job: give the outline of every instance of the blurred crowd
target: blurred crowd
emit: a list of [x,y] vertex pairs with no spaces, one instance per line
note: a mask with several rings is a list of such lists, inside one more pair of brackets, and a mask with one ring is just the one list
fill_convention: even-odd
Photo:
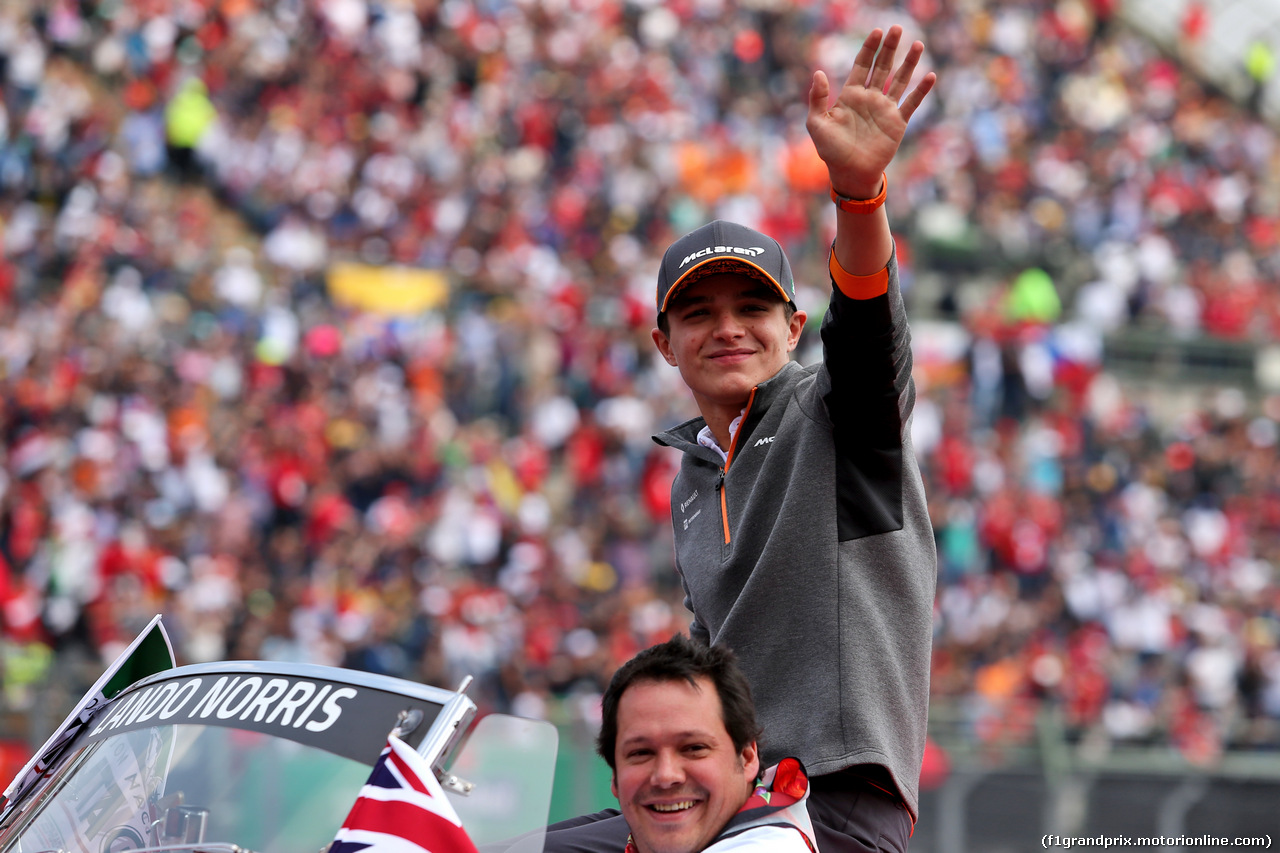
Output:
[[[890,209],[916,332],[920,399],[914,428],[940,546],[933,701],[976,736],[996,744],[1030,738],[1035,715],[1048,708],[1084,743],[1165,743],[1204,763],[1228,748],[1280,746],[1280,533],[1279,402],[1223,390],[1197,415],[1161,420],[1101,370],[1101,337],[1128,327],[1258,342],[1280,334],[1280,155],[1275,128],[1204,87],[1176,60],[1124,29],[1108,0],[722,2],[718,0],[401,0],[57,0],[0,5],[0,577],[7,707],[28,710],[56,661],[80,652],[99,670],[159,611],[182,662],[249,657],[343,665],[451,686],[471,673],[481,706],[559,720],[593,720],[604,681],[620,661],[687,625],[667,527],[674,459],[648,436],[694,413],[690,399],[650,343],[657,258],[671,239],[713,217],[735,219],[777,236],[793,259],[803,307],[820,316],[833,223],[824,172],[803,130],[808,80],[816,67],[841,80],[868,29],[902,22],[940,78],[890,175]],[[328,273],[336,263],[442,271],[447,293],[433,308],[389,314],[360,310],[332,297]],[[817,333],[807,334],[798,357],[817,358]],[[1199,50],[1191,19],[1180,50]]]

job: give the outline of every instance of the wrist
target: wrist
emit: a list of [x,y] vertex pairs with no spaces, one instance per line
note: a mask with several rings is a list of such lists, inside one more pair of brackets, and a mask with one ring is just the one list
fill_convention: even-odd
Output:
[[833,181],[831,184],[830,197],[837,207],[847,212],[858,214],[868,214],[874,212],[884,203],[887,193],[887,176],[882,173],[880,179],[876,182],[874,190],[869,192],[864,189],[858,194],[848,194]]
[[837,194],[857,200],[869,200],[879,195],[885,182],[885,176],[883,172],[873,176],[829,175],[830,186]]

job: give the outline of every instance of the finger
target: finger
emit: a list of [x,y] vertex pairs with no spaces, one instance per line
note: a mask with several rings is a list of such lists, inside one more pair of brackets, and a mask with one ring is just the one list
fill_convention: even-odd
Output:
[[909,122],[913,114],[923,101],[925,97],[933,87],[937,78],[935,72],[929,72],[907,97],[900,108],[899,113],[904,122]]
[[886,93],[896,104],[907,88],[916,67],[923,53],[924,46],[921,41],[916,41],[910,47],[904,61],[894,76]]
[[884,35],[883,31],[879,28],[874,28],[864,41],[863,45],[855,58],[854,64],[845,82],[844,86],[863,86],[867,85],[874,61]]
[[883,92],[892,69],[895,53],[902,35],[902,26],[894,25],[889,30],[883,39],[883,43],[875,60],[870,77],[866,84],[867,88]]
[[818,116],[826,112],[829,107],[830,87],[828,79],[822,69],[814,72],[809,93],[809,115],[813,117]]

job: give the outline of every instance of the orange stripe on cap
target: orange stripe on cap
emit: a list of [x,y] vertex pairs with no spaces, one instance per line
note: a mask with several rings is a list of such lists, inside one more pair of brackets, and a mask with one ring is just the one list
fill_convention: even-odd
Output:
[[862,276],[849,273],[838,263],[833,247],[829,261],[829,270],[834,283],[845,296],[857,300],[871,299],[887,293],[889,280],[888,264],[879,271],[870,275]]
[[659,292],[660,305],[659,314],[666,311],[672,298],[683,288],[706,276],[721,273],[729,273],[743,275],[760,281],[769,285],[787,302],[791,302],[792,298],[778,281],[760,266],[742,258],[721,255],[708,258],[692,266],[675,281],[664,296]]

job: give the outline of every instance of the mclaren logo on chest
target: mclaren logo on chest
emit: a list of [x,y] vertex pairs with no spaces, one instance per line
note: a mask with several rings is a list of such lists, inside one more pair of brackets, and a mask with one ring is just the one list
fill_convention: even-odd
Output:
[[682,267],[694,260],[714,254],[735,254],[753,257],[763,254],[765,250],[761,247],[742,247],[717,245],[706,247],[685,257],[678,266]]
[[769,436],[758,439],[754,444],[753,447],[760,447],[760,446],[773,443],[775,439],[775,436]]

